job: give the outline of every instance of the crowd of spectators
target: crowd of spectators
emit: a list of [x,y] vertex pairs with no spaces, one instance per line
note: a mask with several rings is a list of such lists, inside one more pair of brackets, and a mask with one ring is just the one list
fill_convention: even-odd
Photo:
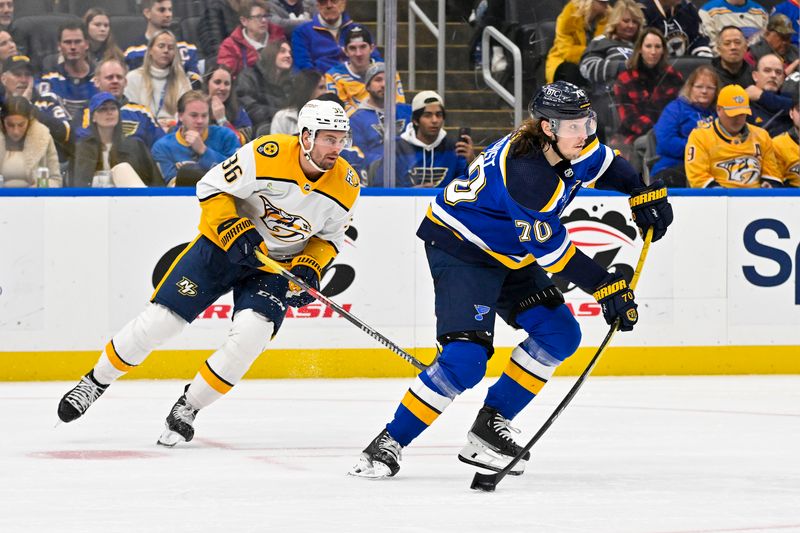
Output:
[[[342,153],[369,186],[383,186],[385,93],[395,92],[396,186],[440,188],[463,173],[476,154],[469,128],[447,133],[445,95],[422,89],[407,105],[400,76],[387,80],[382,57],[368,28],[348,15],[346,0],[207,0],[195,31],[187,37],[173,15],[173,0],[140,0],[143,33],[115,39],[112,20],[101,4],[59,26],[57,52],[41,53],[17,36],[12,0],[0,3],[0,168],[6,187],[91,186],[96,175],[107,176],[118,186],[159,186],[192,185],[208,168],[230,156],[238,147],[263,134],[297,134],[297,111],[311,98],[339,101],[352,119],[352,147]],[[547,56],[541,83],[562,79],[587,88],[599,117],[601,140],[626,155],[647,179],[662,178],[671,186],[713,187],[796,186],[800,183],[800,164],[798,95],[800,75],[797,41],[799,11],[794,0],[783,1],[768,11],[753,0],[710,0],[699,8],[689,0],[568,0],[555,23],[556,36]],[[481,0],[476,11],[488,17],[477,25],[497,24],[499,0]],[[491,61],[495,74],[507,66],[502,53],[493,47]],[[676,59],[697,60],[696,69],[680,71]]]

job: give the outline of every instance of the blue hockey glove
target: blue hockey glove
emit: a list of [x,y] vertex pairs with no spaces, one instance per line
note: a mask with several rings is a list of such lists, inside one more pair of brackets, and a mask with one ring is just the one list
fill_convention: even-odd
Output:
[[627,283],[621,274],[609,274],[595,290],[593,296],[601,306],[607,324],[611,325],[619,317],[621,331],[631,331],[638,320],[637,304],[635,303],[633,290],[629,288]]
[[226,221],[219,225],[217,230],[222,248],[226,251],[229,259],[232,263],[257,268],[263,266],[254,253],[256,248],[260,249],[262,253],[267,254],[267,249],[263,239],[249,219],[245,218],[234,218]]
[[[304,281],[314,289],[319,291],[321,274],[321,266],[312,256],[302,255],[293,259],[290,272]],[[298,308],[303,307],[313,302],[315,298],[296,284],[290,282],[287,294],[287,304],[293,307]]]
[[650,186],[634,190],[631,195],[629,201],[634,221],[643,235],[649,227],[653,226],[653,242],[658,240],[666,234],[667,227],[673,222],[673,212],[667,198],[667,189],[663,181],[659,179],[654,181]]

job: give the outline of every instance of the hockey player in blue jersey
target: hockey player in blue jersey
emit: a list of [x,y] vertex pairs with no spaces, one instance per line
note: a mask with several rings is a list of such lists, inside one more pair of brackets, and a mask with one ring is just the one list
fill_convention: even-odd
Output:
[[[582,336],[579,327],[547,273],[558,274],[597,298],[608,324],[620,318],[620,330],[630,331],[639,319],[633,292],[620,274],[606,271],[573,244],[559,217],[581,186],[630,193],[633,218],[642,231],[653,226],[653,241],[662,238],[673,217],[663,182],[646,187],[631,165],[595,138],[596,116],[584,91],[569,83],[560,81],[542,87],[530,104],[531,117],[519,129],[491,145],[471,163],[467,174],[451,182],[436,197],[416,233],[423,241],[434,283],[437,339],[443,350],[435,363],[417,377],[399,404],[391,421],[366,448],[349,474],[369,478],[386,478],[398,473],[401,450],[433,423],[458,394],[476,385],[484,376],[488,359],[492,356],[495,315],[529,335],[514,349],[507,367],[488,393],[458,457],[462,462],[496,471],[503,469],[522,449],[512,440],[510,421],[538,394],[559,364],[577,350]],[[520,475],[529,457],[528,453],[509,473]]]

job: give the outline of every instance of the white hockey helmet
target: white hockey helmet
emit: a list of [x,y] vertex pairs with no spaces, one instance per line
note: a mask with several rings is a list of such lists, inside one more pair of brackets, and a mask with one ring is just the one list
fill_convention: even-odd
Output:
[[[301,148],[307,161],[320,172],[326,171],[310,158],[316,141],[317,131],[324,130],[343,131],[347,134],[343,144],[346,149],[351,143],[349,119],[342,106],[335,102],[327,100],[314,100],[307,102],[298,112],[298,126]],[[307,129],[310,134],[310,147],[306,149],[303,143],[303,134]]]

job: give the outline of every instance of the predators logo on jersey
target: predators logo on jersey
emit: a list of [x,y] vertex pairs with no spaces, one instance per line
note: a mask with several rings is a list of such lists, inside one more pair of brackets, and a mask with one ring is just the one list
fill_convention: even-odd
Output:
[[761,165],[759,160],[754,157],[739,157],[734,159],[716,163],[715,166],[727,173],[725,180],[743,185],[757,184],[761,174]]
[[307,239],[311,233],[311,226],[307,220],[300,216],[290,214],[273,205],[265,196],[259,195],[264,205],[264,214],[260,217],[267,228],[275,238],[285,242],[298,242]]
[[781,176],[785,186],[800,187],[800,147],[796,130],[791,130],[773,138],[773,142],[779,167],[782,172]]

